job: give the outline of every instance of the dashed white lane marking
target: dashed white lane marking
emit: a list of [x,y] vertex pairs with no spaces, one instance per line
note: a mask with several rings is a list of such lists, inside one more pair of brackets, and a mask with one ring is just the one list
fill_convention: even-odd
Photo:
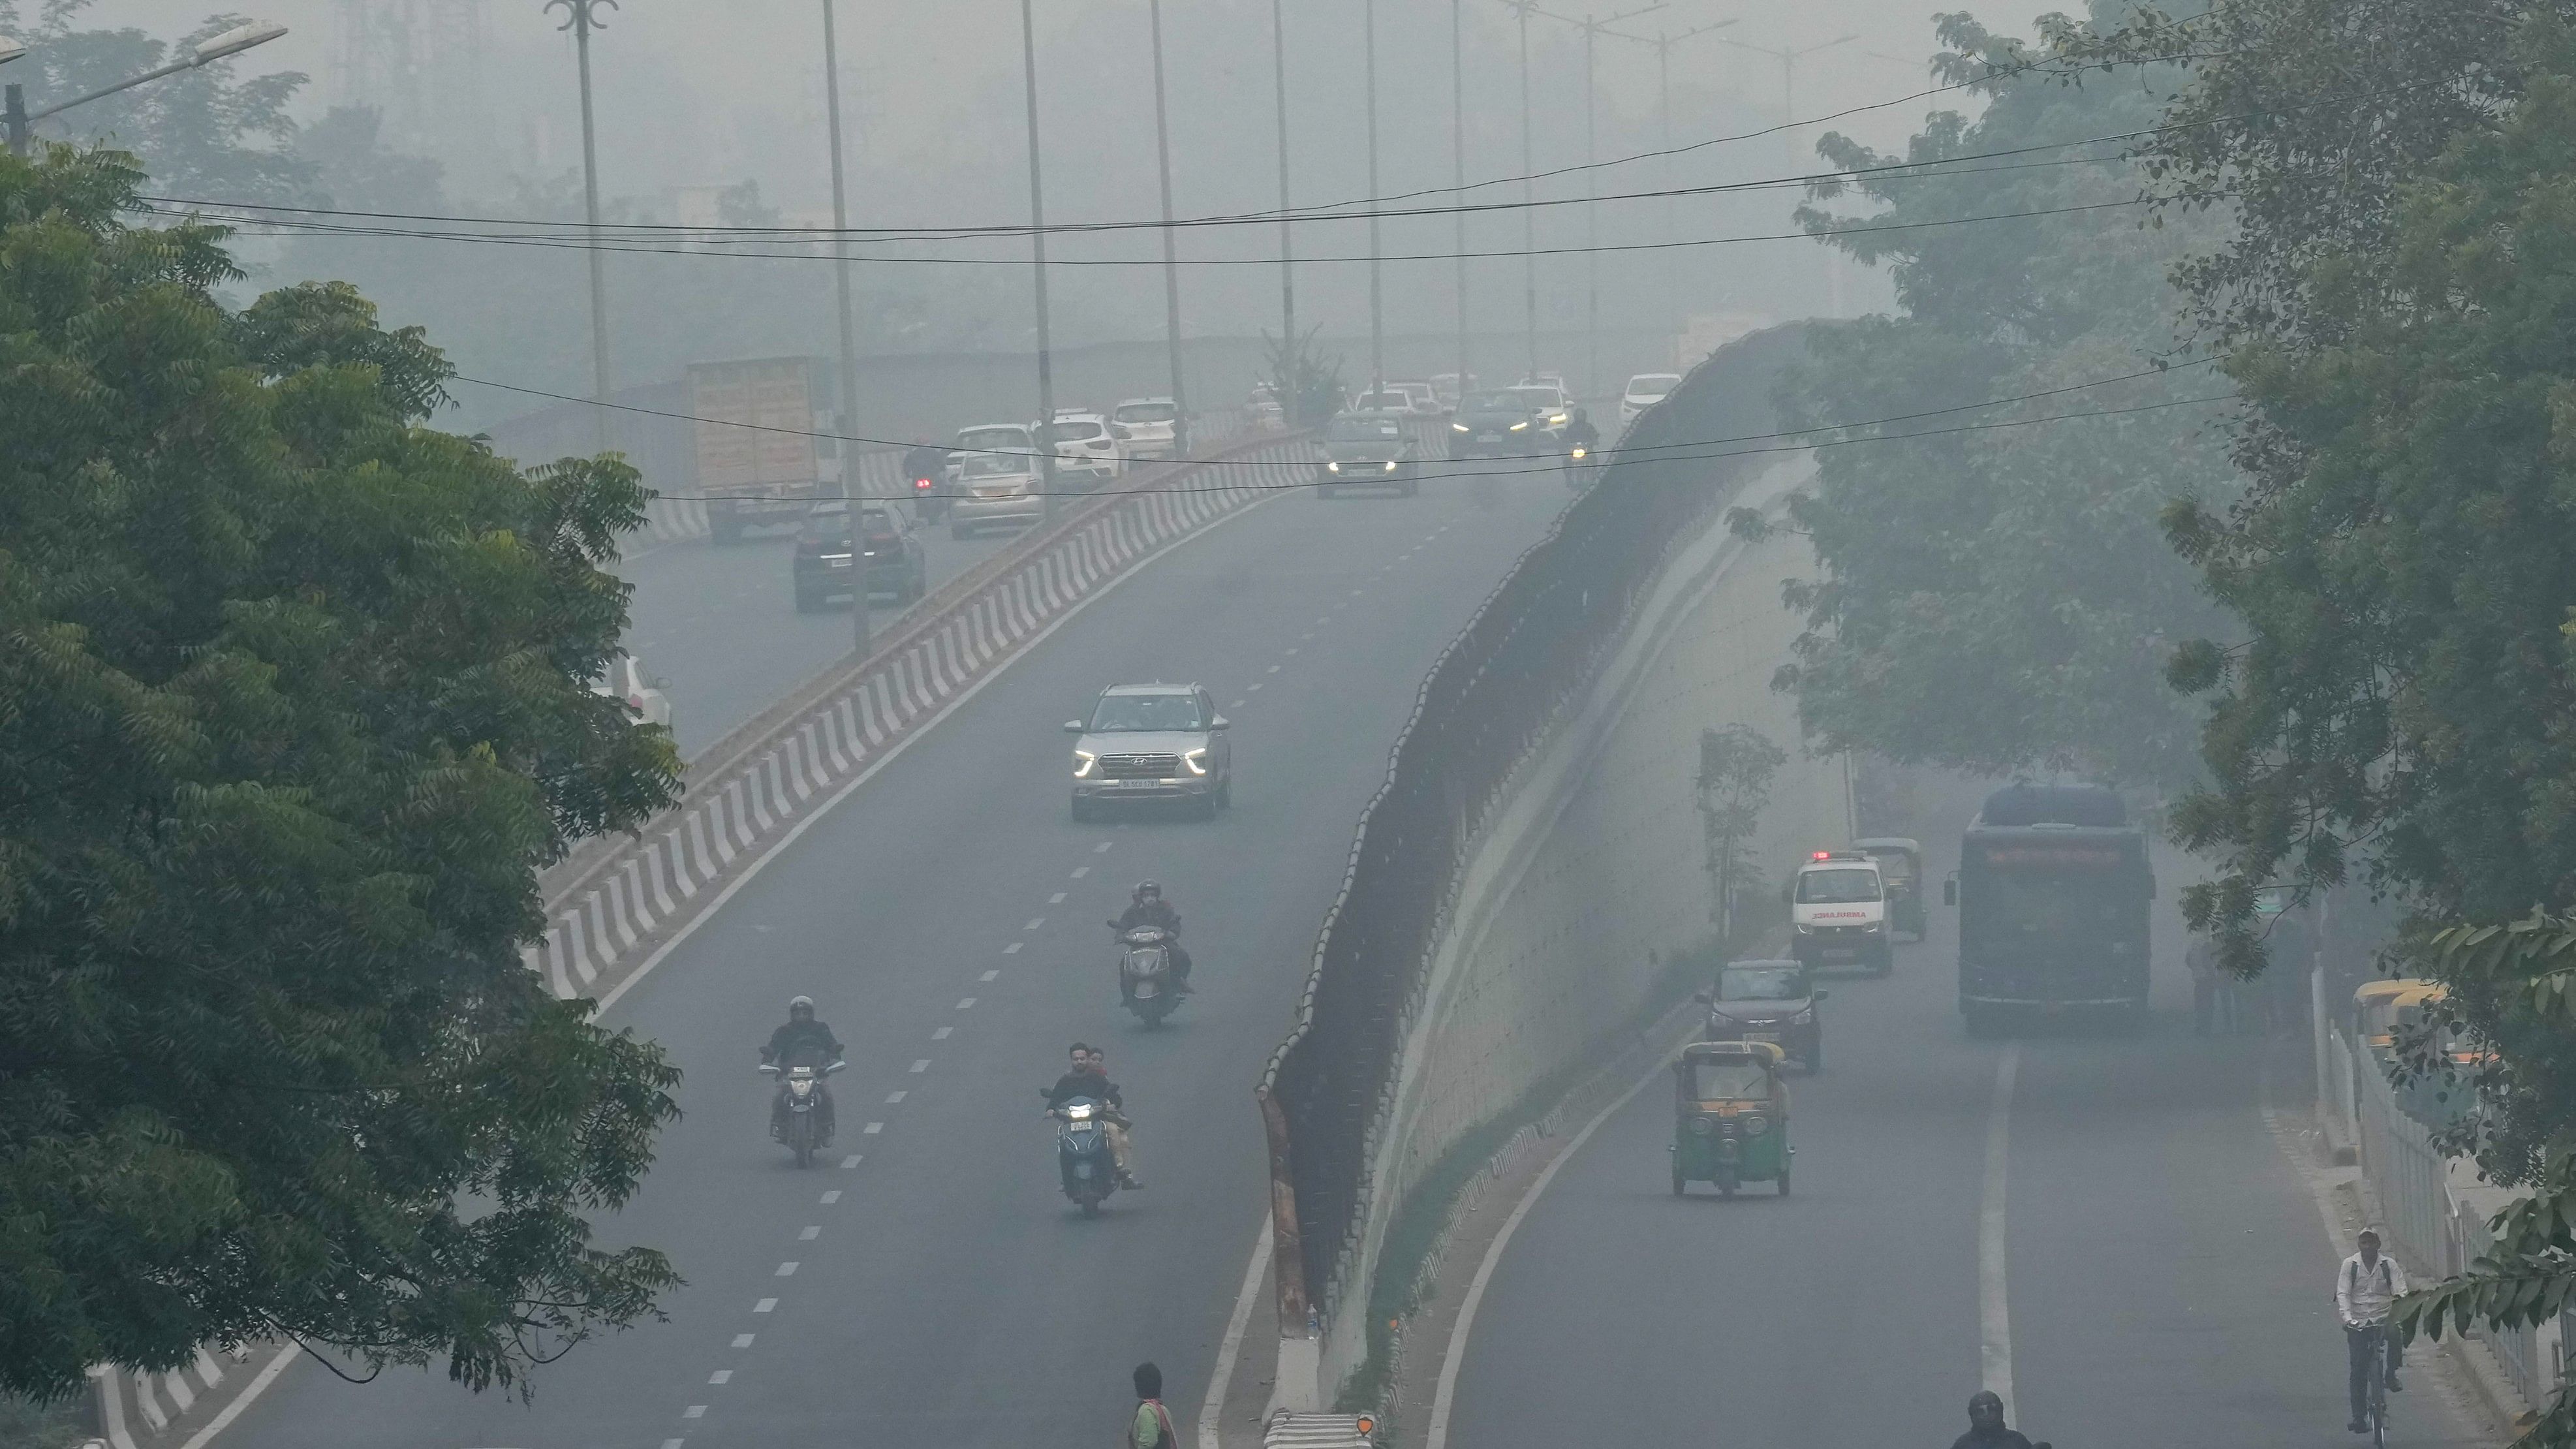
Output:
[[932,1034],[932,1040],[936,1041],[948,1039],[953,1033],[954,1027],[944,1026],[935,1030]]
[[1063,904],[1067,899],[1068,893],[1064,892],[1056,892],[1051,895],[1049,899],[1049,904]]
[[1246,702],[1244,699],[1238,698],[1227,707],[1232,708],[1242,708]]
[[1356,598],[1364,596],[1365,590],[1355,589],[1349,592],[1349,597]]
[[[981,974],[978,979],[983,982],[989,982],[998,979],[999,969],[991,969]],[[967,1002],[971,1003],[974,998],[967,998]]]
[[1301,642],[1311,642],[1315,636],[1314,632],[1310,631],[1300,636]]
[[1005,946],[1003,950],[1003,954],[1017,954],[1022,948],[1023,943],[1017,942],[1013,942]]
[[863,1130],[863,1135],[875,1135],[883,1132],[884,1122],[869,1122]]
[[892,1105],[901,1103],[908,1095],[907,1091],[899,1090],[889,1094],[885,1104]]
[[663,1441],[662,1449],[681,1449],[686,1440],[679,1438],[671,1438]]
[[1023,928],[1024,932],[1037,930],[1043,925],[1045,918],[1042,916],[1031,919]]
[[779,1300],[775,1297],[763,1297],[757,1301],[752,1311],[756,1314],[766,1314],[774,1311]]
[[2019,1058],[2019,1042],[2008,1043],[1999,1059],[1987,1127],[1980,1225],[1979,1266],[1982,1385],[2002,1398],[2009,1423],[2013,1406],[2013,1379],[2006,1268],[2005,1200],[2009,1149],[2009,1117]]
[[747,1349],[753,1345],[756,1335],[751,1333],[740,1333],[734,1336],[731,1346],[736,1349]]
[[[979,999],[975,997],[964,997],[958,1003],[956,1009],[960,1010],[971,1009]],[[988,981],[998,974],[997,972],[987,972],[982,979]]]
[[784,1261],[778,1267],[775,1276],[782,1277],[793,1276],[801,1264],[796,1261]]
[[810,1241],[818,1238],[821,1231],[820,1225],[808,1225],[800,1231],[799,1238],[804,1241]]
[[1259,682],[1255,682],[1247,687],[1247,692],[1257,692],[1263,688],[1263,684]]
[[1300,652],[1298,648],[1292,646],[1285,650],[1285,654],[1289,656],[1294,656]]
[[822,1194],[820,1199],[821,1205],[831,1205],[836,1204],[842,1195],[841,1190],[829,1190]]
[[1091,866],[1085,865],[1074,869],[1071,874],[1073,879],[1082,879],[1090,873]]
[[[854,1154],[844,1158],[840,1166],[845,1170],[855,1169],[862,1160],[862,1155]],[[830,1197],[837,1198],[837,1192]]]
[[721,1369],[712,1373],[708,1381],[710,1385],[723,1385],[728,1383],[734,1371],[730,1369]]
[[688,1406],[684,1411],[683,1415],[684,1419],[699,1419],[705,1416],[708,1406],[702,1404]]
[[1266,673],[1273,674],[1280,673],[1282,666],[1275,664],[1267,667]]
[[1103,840],[1094,845],[1094,853],[1104,853],[1111,849],[1113,841]]
[[926,1071],[930,1064],[930,1059],[915,1059],[909,1069],[911,1073],[918,1074]]

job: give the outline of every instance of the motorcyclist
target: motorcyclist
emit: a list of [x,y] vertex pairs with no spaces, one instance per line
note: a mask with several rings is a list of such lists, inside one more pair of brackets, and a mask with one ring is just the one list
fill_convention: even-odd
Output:
[[1578,406],[1571,410],[1571,415],[1563,430],[1563,439],[1570,453],[1577,448],[1588,452],[1597,449],[1599,438],[1598,430],[1589,418],[1587,410]]
[[[944,446],[926,443],[908,449],[904,462],[905,474],[918,507],[925,517],[934,516],[945,507],[946,468],[952,451]],[[929,488],[919,487],[920,480],[929,480]]]
[[[762,1063],[783,1068],[798,1066],[823,1067],[842,1058],[844,1048],[828,1026],[818,1019],[812,998],[800,995],[789,1002],[787,1022],[777,1027],[761,1053]],[[835,1122],[834,1105],[827,1087],[817,1087],[820,1139],[829,1141]],[[783,1088],[774,1098],[771,1124],[773,1137],[783,1139],[787,1112],[787,1099]]]
[[2006,1427],[2004,1407],[1999,1395],[1990,1390],[1980,1390],[1968,1400],[1969,1431],[1955,1440],[1952,1449],[2035,1449],[2031,1441],[2020,1433]]
[[1192,990],[1189,982],[1191,959],[1179,942],[1181,915],[1162,896],[1159,883],[1145,879],[1133,889],[1130,906],[1110,926],[1121,934],[1142,927],[1154,927],[1166,932],[1173,988],[1176,994],[1189,994]]
[[1108,1110],[1103,1120],[1119,1185],[1132,1191],[1144,1186],[1133,1174],[1133,1154],[1120,1089],[1105,1076],[1105,1056],[1099,1049],[1078,1041],[1069,1048],[1069,1069],[1047,1093],[1049,1112],[1056,1111],[1073,1098],[1087,1098],[1102,1103]]

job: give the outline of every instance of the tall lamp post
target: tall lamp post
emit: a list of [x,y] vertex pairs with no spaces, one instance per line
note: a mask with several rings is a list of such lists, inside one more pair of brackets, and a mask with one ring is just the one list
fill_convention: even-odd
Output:
[[[1280,275],[1283,326],[1282,348],[1293,349],[1297,342],[1294,304],[1288,115],[1288,101],[1285,77],[1285,38],[1282,0],[1272,0],[1274,43],[1274,78],[1280,223]],[[1283,424],[1289,423],[1289,400],[1284,394],[1279,397]],[[1285,389],[1286,379],[1273,379],[1274,388]]]
[[[8,148],[19,156],[26,154],[31,144],[32,123],[102,98],[186,70],[198,68],[286,35],[287,26],[252,21],[197,42],[180,60],[32,113],[26,110],[22,86],[10,83],[0,95],[0,125],[5,125]],[[0,36],[0,65],[28,54],[28,46]]]
[[1537,306],[1535,276],[1536,258],[1534,226],[1533,149],[1528,40],[1529,18],[1538,11],[1534,0],[1501,0],[1517,17],[1519,70],[1524,281],[1527,355],[1524,376],[1534,380],[1537,367]]
[[582,131],[588,267],[594,373],[594,416],[596,445],[604,452],[610,445],[608,402],[611,391],[605,318],[604,252],[602,248],[590,58],[590,34],[604,27],[595,14],[600,7],[617,8],[617,0],[547,0],[544,10],[564,9],[568,17],[559,29],[570,30],[575,36]]
[[1149,7],[1152,31],[1152,44],[1167,321],[1167,345],[1171,393],[1174,406],[1173,456],[1177,458],[1189,452],[1188,426],[1189,414],[1183,377],[1180,316],[1167,111],[1160,0],[1151,0]]
[[1364,40],[1366,99],[1367,179],[1370,212],[1369,221],[1371,348],[1370,391],[1381,389],[1384,380],[1380,220],[1380,196],[1377,68],[1376,63],[1375,0],[1364,0]]
[[1453,160],[1453,198],[1457,204],[1453,217],[1455,237],[1455,298],[1457,314],[1457,387],[1461,409],[1468,389],[1468,271],[1466,235],[1463,99],[1463,0],[1452,0]]
[[[1732,18],[1671,35],[1660,30],[1652,38],[1610,31],[1617,38],[1652,46],[1656,52],[1659,82],[1660,164],[1665,216],[1665,241],[1676,241],[1680,238],[1673,156],[1674,147],[1669,58],[1674,47],[1687,40],[1735,25],[1738,21]],[[1681,296],[1678,249],[1666,251],[1666,296],[1678,300]]]
[[1038,456],[1043,518],[1051,519],[1057,510],[1052,388],[1041,153],[1032,0],[1021,0],[1023,29],[1028,158],[1031,204],[1039,414],[1034,440]]
[[[1783,132],[1788,174],[1797,175],[1800,164],[1797,145],[1794,91],[1795,68],[1801,58],[1859,40],[1858,34],[1845,34],[1833,40],[1811,46],[1773,49],[1748,43],[1725,36],[1719,37],[1720,43],[1780,60],[1782,67],[1783,91]],[[1828,312],[1839,312],[1840,275],[1837,256],[1828,253],[1826,260],[1826,281],[1828,293]]]
[[1586,185],[1587,347],[1586,396],[1599,398],[1598,343],[1598,242],[1596,61],[1597,38],[1609,25],[1662,7],[1664,0],[1655,0],[1650,4],[1612,16],[1574,18],[1539,9],[1535,12],[1577,27],[1584,34],[1585,88]]
[[839,459],[842,492],[849,500],[852,535],[852,566],[858,577],[852,606],[854,651],[864,656],[871,647],[868,595],[859,540],[860,478],[849,435],[855,432],[856,406],[854,325],[836,39],[835,0],[822,0],[822,12],[833,222],[837,256],[835,274],[838,319],[837,420],[835,448]]

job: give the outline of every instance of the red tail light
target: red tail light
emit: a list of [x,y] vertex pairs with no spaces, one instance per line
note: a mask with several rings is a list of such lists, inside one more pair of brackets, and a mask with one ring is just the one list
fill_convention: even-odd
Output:
[[917,491],[929,491],[933,486],[933,480],[928,477],[919,477],[914,480],[914,485]]

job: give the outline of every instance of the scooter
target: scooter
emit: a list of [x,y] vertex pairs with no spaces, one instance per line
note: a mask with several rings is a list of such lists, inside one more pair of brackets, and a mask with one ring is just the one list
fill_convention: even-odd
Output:
[[1171,974],[1171,935],[1158,927],[1143,926],[1122,933],[1119,979],[1123,1003],[1149,1028],[1157,1027],[1182,1001]]
[[778,1140],[790,1149],[798,1169],[812,1168],[816,1152],[830,1143],[831,1131],[818,1108],[827,1108],[831,1101],[823,1078],[846,1068],[846,1062],[836,1060],[824,1066],[761,1064],[758,1070],[779,1080],[779,1101],[784,1104],[784,1121],[774,1129]]
[[1050,1109],[1048,1115],[1059,1123],[1057,1143],[1062,1191],[1088,1217],[1098,1215],[1102,1203],[1118,1189],[1117,1172],[1107,1133],[1109,1110],[1105,1103],[1086,1097],[1073,1097]]

